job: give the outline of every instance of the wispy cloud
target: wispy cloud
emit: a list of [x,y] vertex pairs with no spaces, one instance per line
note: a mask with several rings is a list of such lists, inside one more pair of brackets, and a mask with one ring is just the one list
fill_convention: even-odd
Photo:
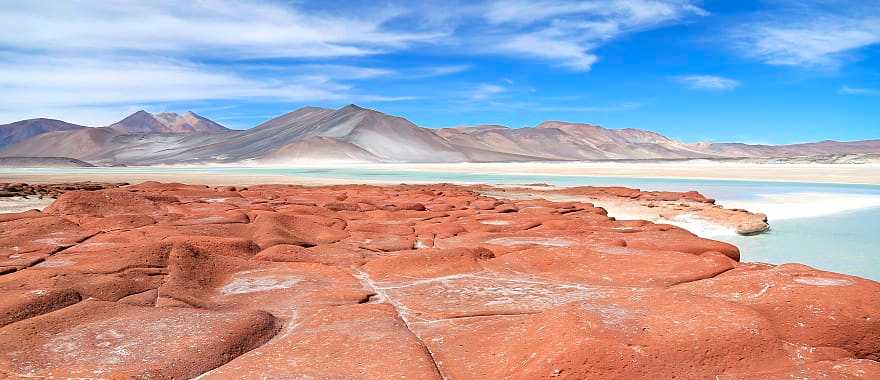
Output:
[[500,0],[490,4],[486,13],[486,18],[493,23],[515,23],[526,24],[557,17],[572,15],[590,15],[603,16],[625,25],[650,25],[676,19],[688,13],[700,15],[708,15],[706,11],[688,1],[650,0],[600,0],[596,1],[542,0],[533,1],[525,0]]
[[417,79],[430,78],[455,74],[463,72],[471,69],[472,65],[440,65],[436,66],[433,66],[417,68],[406,71],[402,77],[404,79]]
[[880,43],[880,9],[875,2],[867,1],[837,1],[831,8],[818,6],[822,3],[797,3],[763,14],[758,20],[738,24],[730,34],[739,50],[745,55],[772,65],[812,67],[837,67],[853,52],[861,48]]
[[675,22],[694,15],[707,15],[706,11],[686,1],[642,0],[604,0],[590,2],[554,0],[533,1],[521,0],[509,0],[490,3],[483,17],[494,27],[505,27],[514,31],[496,33],[497,40],[492,44],[498,52],[538,58],[572,70],[587,71],[599,59],[594,50],[610,40],[626,34]]
[[[0,114],[10,117],[60,110],[76,115],[141,105],[180,102],[237,100],[279,102],[302,102],[405,101],[424,97],[424,90],[412,85],[415,94],[369,93],[370,84],[390,79],[412,81],[457,74],[473,69],[472,64],[433,63],[403,67],[387,58],[429,47],[441,54],[454,53],[457,63],[473,56],[499,56],[542,63],[548,67],[587,72],[600,58],[597,49],[618,37],[687,20],[707,13],[689,0],[599,0],[587,2],[571,0],[491,0],[479,2],[449,1],[428,5],[392,0],[378,4],[328,8],[323,2],[295,1],[234,2],[217,0],[178,2],[169,0],[125,2],[86,0],[74,2],[11,1],[3,4],[0,17],[0,92],[16,95],[0,97]],[[508,85],[482,84],[463,97],[472,100],[488,100],[510,90]]]
[[[4,93],[16,95],[0,97],[0,123],[35,117],[53,117],[89,125],[102,125],[119,118],[122,112],[142,108],[163,108],[160,104],[217,100],[238,100],[272,102],[310,103],[326,101],[345,102],[389,102],[415,100],[417,96],[391,96],[366,93],[337,79],[319,74],[317,72],[349,71],[342,67],[323,68],[314,72],[305,69],[298,75],[254,76],[221,67],[200,65],[185,61],[159,60],[149,62],[121,57],[71,58],[36,58],[28,56],[0,55],[0,88]],[[383,73],[355,70],[342,77],[349,78],[378,75]]]
[[117,57],[36,59],[32,57],[21,57],[1,61],[0,66],[0,88],[16,96],[2,96],[0,108],[5,109],[38,105],[47,106],[63,106],[181,101],[186,100],[253,98],[267,98],[290,101],[339,99],[351,87],[319,76],[290,77],[283,80],[272,79],[266,80],[247,78],[221,68],[171,60],[159,60],[148,62]]
[[485,83],[477,85],[474,89],[471,90],[469,98],[473,100],[486,100],[494,96],[508,91],[508,88],[494,84]]
[[685,75],[673,78],[677,81],[693,89],[707,90],[724,91],[735,89],[741,85],[741,82],[733,79],[712,75]]
[[443,33],[396,30],[386,27],[385,23],[399,14],[392,8],[384,8],[355,17],[345,17],[314,11],[307,13],[295,7],[272,2],[234,2],[214,0],[179,2],[166,0],[145,2],[114,2],[86,0],[75,2],[13,2],[5,4],[0,16],[0,22],[7,27],[0,29],[0,45],[21,49],[84,51],[123,51],[232,58],[285,57],[297,58],[355,56],[375,54],[390,50],[396,50],[414,43],[427,42],[443,37]]
[[841,94],[850,95],[869,95],[873,96],[880,95],[880,89],[872,88],[868,88],[852,87],[844,85],[837,91]]

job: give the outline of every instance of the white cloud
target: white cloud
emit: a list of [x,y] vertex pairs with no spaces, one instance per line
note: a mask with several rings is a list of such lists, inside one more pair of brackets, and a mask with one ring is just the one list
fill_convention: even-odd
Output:
[[79,58],[36,59],[30,58],[13,59],[0,62],[0,87],[5,92],[16,96],[5,96],[0,99],[0,109],[6,109],[38,105],[47,106],[64,106],[179,101],[190,100],[252,98],[267,98],[294,101],[340,99],[350,87],[327,79],[314,76],[264,80],[251,79],[219,68],[169,60],[159,60],[151,62],[115,57],[101,57],[93,59]]
[[621,35],[677,21],[692,15],[707,15],[704,10],[685,1],[663,0],[605,0],[585,2],[581,1],[546,0],[539,1],[510,0],[491,2],[484,16],[489,23],[498,27],[512,26],[515,31],[507,34],[499,34],[497,40],[490,44],[497,51],[503,53],[530,56],[548,61],[556,65],[579,71],[587,71],[599,59],[593,51],[602,44]]
[[880,95],[880,89],[870,88],[862,88],[856,87],[842,86],[838,92],[841,94],[850,95]]
[[404,72],[403,79],[419,79],[443,76],[455,74],[472,69],[471,65],[440,65],[438,66],[431,66],[412,69]]
[[734,89],[740,86],[741,82],[733,79],[712,75],[686,75],[684,76],[675,77],[675,79],[693,89],[712,90],[725,91]]
[[634,25],[654,24],[676,19],[687,13],[706,15],[706,11],[686,1],[642,0],[606,0],[592,1],[546,0],[531,1],[527,0],[500,0],[490,4],[485,16],[491,23],[520,23],[525,24],[556,17],[571,15],[583,15],[600,16],[615,20],[623,24]]
[[385,22],[396,16],[395,12],[365,12],[359,17],[345,17],[314,12],[306,13],[294,7],[268,2],[232,2],[215,0],[187,1],[116,2],[85,0],[76,2],[30,1],[6,3],[0,15],[0,46],[27,50],[34,49],[53,51],[127,51],[230,58],[285,57],[302,58],[315,57],[359,56],[379,53],[391,49],[396,50],[414,43],[431,41],[443,37],[443,33],[390,30],[384,26]]
[[484,83],[475,87],[471,92],[469,97],[473,100],[486,100],[494,96],[508,91],[509,90],[505,87],[493,84]]
[[564,36],[560,36],[551,29],[538,32],[512,36],[496,45],[496,49],[503,52],[529,56],[554,61],[556,65],[583,71],[589,70],[598,59],[596,55],[589,52],[589,48],[585,46],[581,38],[568,38]]
[[383,68],[367,67],[332,64],[307,64],[303,65],[297,65],[284,67],[288,71],[294,72],[300,75],[304,75],[315,76],[323,78],[331,78],[334,80],[360,80],[391,76],[395,74],[395,70]]
[[856,50],[880,43],[880,7],[870,5],[871,2],[851,1],[841,1],[830,7],[820,7],[818,3],[798,3],[767,12],[757,21],[741,23],[730,32],[735,44],[744,55],[772,65],[812,67],[837,67]]
[[[111,1],[83,0],[75,2],[47,1],[11,1],[3,4],[0,16],[0,92],[13,95],[0,97],[0,117],[33,116],[36,112],[105,115],[126,107],[166,103],[221,100],[251,100],[301,102],[404,101],[420,97],[365,93],[357,87],[381,78],[420,79],[450,75],[471,69],[471,65],[438,63],[420,67],[384,67],[379,56],[428,46],[442,54],[446,52],[469,55],[500,55],[520,59],[532,59],[573,70],[586,71],[599,59],[594,50],[616,37],[706,13],[686,0],[601,0],[586,2],[565,0],[493,1],[482,3],[443,3],[438,7],[411,3],[385,3],[327,9],[322,3],[267,1],[258,2],[198,1]],[[505,87],[484,83],[464,97],[483,101],[509,90]]]

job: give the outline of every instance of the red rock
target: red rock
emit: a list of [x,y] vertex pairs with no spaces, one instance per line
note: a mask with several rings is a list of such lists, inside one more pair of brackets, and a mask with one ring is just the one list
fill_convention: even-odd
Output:
[[321,378],[361,378],[365,379],[390,378],[437,379],[441,378],[427,350],[398,317],[393,307],[386,305],[369,304],[345,306],[324,309],[305,319],[272,341],[207,374],[203,379]]
[[499,201],[494,199],[483,199],[471,202],[470,206],[476,210],[491,210],[503,203]]
[[259,260],[281,262],[308,262],[342,266],[346,267],[356,265],[361,265],[366,262],[364,254],[353,250],[342,247],[322,246],[307,248],[292,245],[280,244],[266,249],[254,256],[254,260]]
[[131,305],[142,306],[155,306],[158,298],[158,289],[152,289],[139,293],[133,294],[122,298],[118,300],[118,302],[127,304]]
[[178,305],[182,303],[196,307],[219,310],[224,309],[243,310],[248,309],[269,311],[277,317],[288,318],[302,308],[333,305],[354,304],[368,298],[371,294],[348,272],[335,267],[312,263],[282,263],[248,260],[244,258],[213,253],[192,245],[175,245],[169,258],[169,277],[159,289],[159,305]]
[[351,231],[376,233],[397,235],[404,236],[413,235],[414,231],[413,227],[405,224],[387,223],[378,223],[372,220],[360,220],[358,221],[354,221],[348,224],[348,229]]
[[671,251],[658,251],[642,250],[625,247],[597,247],[592,250],[580,248],[534,248],[510,253],[485,263],[486,267],[494,271],[505,273],[527,274],[556,281],[564,281],[583,284],[656,287],[662,287],[709,278],[734,268],[736,262],[719,253],[709,252],[701,256]]
[[289,215],[276,213],[258,213],[254,221],[254,239],[261,247],[266,248],[279,244],[285,244],[309,246],[332,243],[346,238],[349,234],[344,231],[328,228],[300,216]]
[[290,262],[307,261],[312,256],[306,248],[294,245],[284,244],[278,244],[261,251],[254,256],[254,259],[259,260],[281,262]]
[[409,250],[414,249],[415,245],[416,239],[412,237],[392,235],[377,233],[353,232],[347,242],[355,243],[359,247],[367,250],[374,251],[391,252]]
[[69,289],[55,290],[45,290],[39,289],[24,291],[19,290],[7,291],[0,291],[3,302],[0,306],[0,327],[21,320],[44,314],[79,302],[81,298],[79,294]]
[[853,379],[873,379],[880,378],[880,363],[869,360],[847,359],[829,360],[803,364],[797,366],[759,372],[740,374],[733,374],[716,377],[721,380],[752,379],[780,380],[799,379],[838,379],[842,380]]
[[45,213],[59,215],[79,215],[106,216],[124,214],[135,214],[140,213],[151,215],[161,212],[163,204],[170,204],[179,202],[177,197],[154,194],[146,194],[119,189],[95,192],[89,191],[77,191],[64,193],[53,203],[44,210]]
[[191,378],[223,364],[241,354],[261,345],[274,335],[278,328],[275,319],[265,312],[227,312],[223,313],[181,308],[140,307],[101,301],[84,301],[79,304],[54,312],[8,325],[0,329],[0,372],[21,377],[77,377],[132,376],[140,378]]
[[[0,373],[10,376],[137,378],[257,378],[265,377],[342,378],[743,378],[877,378],[880,283],[799,266],[738,263],[737,247],[696,236],[678,227],[641,221],[618,221],[586,200],[584,194],[601,195],[666,210],[711,212],[735,222],[755,217],[719,207],[697,193],[644,192],[633,189],[494,188],[487,186],[424,185],[315,187],[267,185],[233,188],[149,183],[116,189],[65,193],[46,211],[0,216],[0,326]],[[559,202],[531,198],[543,196],[573,201]]]
[[469,318],[448,319],[427,323],[415,323],[414,329],[432,352],[441,372],[448,378],[505,378],[528,379],[561,377],[574,379],[645,378],[710,378],[730,372],[754,372],[795,365],[794,361],[784,348],[785,343],[776,336],[770,323],[750,308],[699,297],[678,295],[660,290],[634,294],[626,291],[616,290],[604,297],[581,301],[529,315],[504,315]]
[[88,222],[81,224],[83,228],[99,230],[104,232],[111,231],[132,229],[154,224],[156,223],[155,219],[147,215],[135,214],[123,214],[100,218],[95,218]]
[[37,218],[26,218],[0,223],[0,268],[7,267],[18,269],[29,267],[42,261],[54,253],[62,249],[73,245],[93,235],[98,231],[84,229],[65,219],[52,216]]
[[494,257],[492,253],[485,249],[478,249],[455,248],[451,249],[426,249],[380,258],[372,261],[363,267],[373,280],[381,282],[410,281],[420,279],[440,277],[481,271],[483,262]]
[[715,278],[678,285],[675,290],[724,300],[748,306],[758,311],[772,322],[775,330],[788,341],[819,347],[837,347],[847,350],[858,358],[880,360],[880,284],[855,277],[820,271],[801,265],[782,265],[766,269],[752,268],[731,271]]
[[620,237],[626,241],[628,247],[637,248],[684,252],[698,255],[707,252],[718,252],[738,261],[740,257],[740,253],[738,248],[730,244],[718,241],[702,238],[683,230],[676,230],[674,231],[666,231],[630,233]]

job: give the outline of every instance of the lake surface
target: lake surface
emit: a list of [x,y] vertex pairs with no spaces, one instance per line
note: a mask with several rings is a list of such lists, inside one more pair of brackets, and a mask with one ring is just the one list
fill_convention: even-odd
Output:
[[[751,211],[762,212],[762,204],[777,211],[775,215],[768,213],[772,230],[768,233],[756,236],[725,235],[708,237],[733,243],[741,249],[743,261],[753,261],[777,264],[789,262],[797,262],[821,269],[880,280],[880,206],[880,186],[783,182],[601,177],[585,176],[528,174],[484,174],[383,169],[307,167],[299,168],[271,168],[223,167],[189,168],[151,167],[145,168],[6,169],[1,171],[12,173],[32,172],[37,173],[94,173],[99,181],[101,173],[202,173],[248,175],[275,175],[356,181],[481,183],[494,184],[519,184],[544,183],[559,186],[593,185],[598,186],[623,186],[651,190],[682,191],[696,190],[724,205],[748,204]],[[790,199],[808,198],[816,195],[813,203],[798,203]],[[819,216],[801,217],[803,211],[814,211]]]

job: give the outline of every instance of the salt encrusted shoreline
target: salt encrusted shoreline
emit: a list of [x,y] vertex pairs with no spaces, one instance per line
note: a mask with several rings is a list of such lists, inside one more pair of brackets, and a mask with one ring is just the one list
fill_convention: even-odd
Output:
[[[505,200],[482,195],[491,187],[443,185],[383,186],[356,185],[313,187],[277,185],[215,187],[146,183],[113,189],[67,192],[45,210],[0,215],[0,286],[0,373],[10,376],[200,378],[215,379],[248,377],[429,378],[756,378],[813,377],[878,378],[880,368],[880,283],[793,264],[778,265],[739,263],[739,251],[730,244],[704,239],[676,226],[610,219],[604,210],[583,202],[554,202],[542,199]],[[693,193],[630,193],[633,197],[674,202],[686,199],[705,204]]]

